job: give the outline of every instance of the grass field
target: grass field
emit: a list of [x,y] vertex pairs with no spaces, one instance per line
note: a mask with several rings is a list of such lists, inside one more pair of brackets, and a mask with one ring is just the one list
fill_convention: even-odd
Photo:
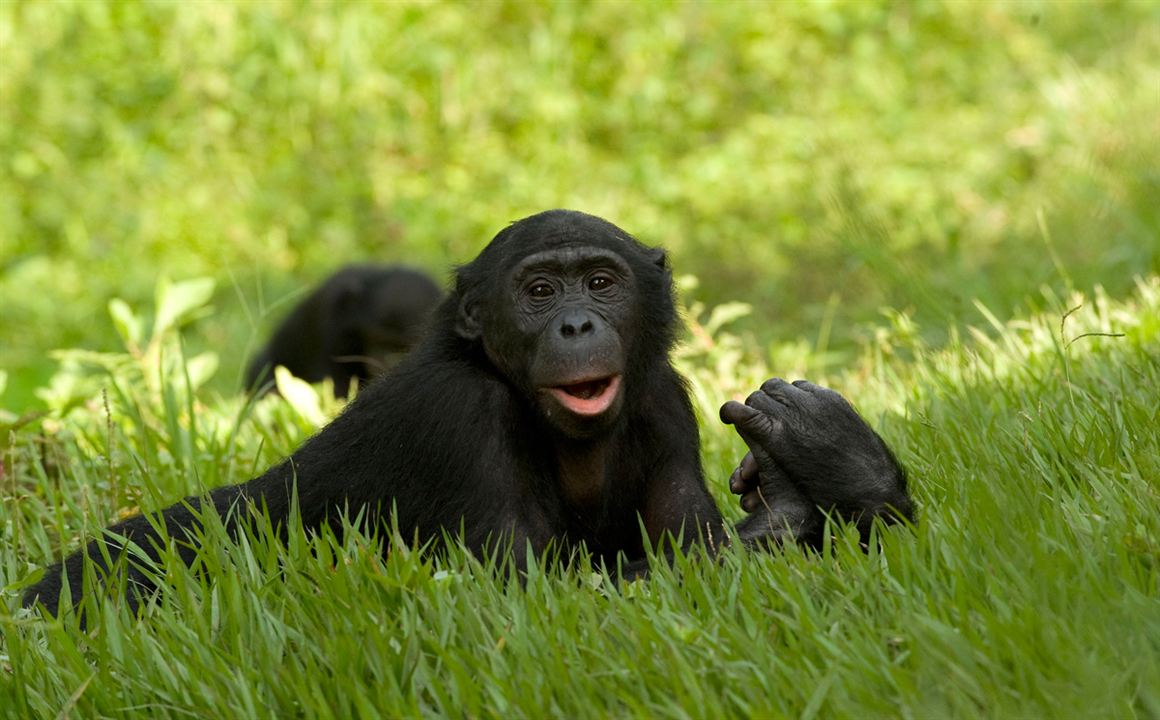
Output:
[[[1160,7],[1155,3],[345,3],[179,3],[87,0],[0,5],[0,717],[1038,717],[1160,718],[1160,142]],[[405,261],[438,273],[471,257],[506,221],[555,205],[597,212],[672,253],[688,327],[675,356],[701,416],[704,466],[720,505],[739,517],[725,480],[745,449],[715,412],[771,375],[812,378],[850,396],[906,464],[921,515],[915,528],[889,528],[867,554],[841,525],[823,554],[727,552],[718,564],[685,557],[647,581],[619,588],[587,562],[533,568],[525,587],[501,583],[494,568],[457,551],[437,559],[351,531],[342,541],[291,532],[287,545],[262,530],[236,543],[211,524],[192,570],[175,561],[160,568],[165,600],[132,618],[119,601],[89,601],[90,628],[18,609],[20,592],[50,559],[109,521],[220,485],[243,481],[290,451],[341,408],[324,391],[249,405],[235,392],[248,349],[303,287],[349,258]]]
[[[208,529],[195,573],[176,562],[164,569],[165,600],[137,621],[115,602],[90,606],[99,622],[86,634],[71,620],[47,623],[4,604],[0,709],[15,716],[229,715],[373,717],[419,714],[520,717],[657,716],[966,716],[1151,717],[1160,712],[1160,514],[1156,513],[1160,473],[1160,282],[1147,282],[1122,303],[1097,294],[1060,324],[1062,313],[1021,321],[940,352],[911,346],[912,361],[870,355],[832,383],[859,399],[909,468],[922,519],[914,530],[892,529],[868,556],[855,549],[857,538],[837,528],[831,553],[729,554],[718,565],[689,559],[620,591],[588,565],[532,570],[526,589],[501,583],[492,569],[457,553],[437,562],[401,548],[382,558],[375,538],[294,538],[286,548],[265,532],[233,545],[220,527]],[[180,379],[151,391],[126,368],[108,393],[113,419],[99,402],[72,414],[50,438],[21,434],[9,453],[0,580],[14,590],[29,572],[29,559],[49,557],[57,537],[71,537],[137,505],[155,507],[204,483],[236,482],[309,431],[284,402],[270,398],[247,417],[237,400],[209,406],[183,404]],[[716,385],[751,386],[760,381],[759,368],[718,349],[699,355],[690,347],[682,361],[699,397],[716,397]],[[742,450],[722,427],[705,422],[707,470],[722,501],[728,472]],[[727,377],[710,368],[728,364]]]

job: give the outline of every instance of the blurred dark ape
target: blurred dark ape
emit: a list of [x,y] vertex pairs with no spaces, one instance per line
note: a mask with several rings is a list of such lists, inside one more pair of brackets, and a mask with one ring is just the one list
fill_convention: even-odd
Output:
[[295,376],[309,382],[332,378],[336,397],[347,397],[353,377],[358,378],[360,389],[368,379],[381,374],[418,343],[434,309],[442,298],[442,290],[429,276],[419,271],[397,266],[351,265],[339,270],[296,306],[278,327],[265,347],[253,358],[246,373],[245,386],[251,393],[272,389],[273,367],[283,365]]
[[[551,548],[565,557],[582,545],[605,566],[635,577],[648,572],[648,551],[699,548],[710,554],[729,544],[730,533],[705,483],[701,464],[698,426],[686,384],[669,361],[678,323],[667,256],[603,219],[560,209],[528,217],[503,229],[475,260],[457,270],[455,288],[439,309],[420,346],[353,400],[340,415],[288,458],[247,483],[219,488],[155,513],[125,520],[51,568],[25,595],[25,604],[42,603],[51,613],[73,605],[94,586],[84,587],[84,559],[90,558],[100,578],[131,543],[149,557],[131,556],[126,568],[132,605],[159,590],[145,564],[160,557],[161,526],[187,563],[196,556],[197,508],[215,512],[235,531],[261,509],[284,533],[295,502],[304,528],[340,527],[342,513],[359,514],[369,523],[387,524],[391,510],[402,536],[436,544],[450,533],[479,556],[501,549],[519,572]],[[905,475],[887,447],[839,394],[814,385],[773,380],[742,403],[728,402],[722,410],[752,451],[730,482],[751,515],[737,526],[736,536],[755,547],[774,542],[815,542],[823,527],[823,511],[867,529],[875,516],[889,522],[912,516]],[[315,309],[344,295],[329,283],[303,305]],[[343,315],[310,309],[324,319]],[[312,327],[321,319],[294,321]]]

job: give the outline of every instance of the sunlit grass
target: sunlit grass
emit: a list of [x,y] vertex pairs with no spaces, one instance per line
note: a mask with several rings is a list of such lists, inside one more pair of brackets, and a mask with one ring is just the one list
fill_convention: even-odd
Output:
[[[482,717],[961,716],[1149,717],[1160,711],[1160,409],[1160,283],[1152,279],[1125,302],[1097,296],[1059,301],[1059,309],[932,352],[889,328],[854,369],[826,379],[856,400],[901,454],[921,508],[918,527],[886,531],[881,546],[862,554],[853,535],[836,527],[832,554],[728,552],[718,564],[685,557],[645,582],[619,588],[583,560],[564,567],[534,567],[525,586],[504,583],[492,567],[455,550],[437,558],[399,547],[383,557],[380,540],[353,531],[340,543],[328,532],[309,539],[293,528],[285,545],[263,530],[232,543],[220,525],[209,524],[194,568],[166,563],[164,599],[133,619],[120,602],[90,602],[91,629],[81,632],[74,617],[51,622],[17,609],[17,587],[57,550],[135,504],[157,508],[186,492],[189,479],[173,469],[187,466],[214,483],[239,481],[277,452],[261,447],[277,434],[290,446],[309,431],[291,408],[275,398],[249,413],[234,399],[179,406],[130,385],[119,400],[79,407],[46,434],[18,430],[4,467],[0,586],[9,587],[0,606],[0,714],[13,717],[108,716],[394,717],[421,714]],[[775,372],[720,328],[708,349],[681,352],[703,415],[706,468],[716,494],[727,504],[724,480],[743,447],[713,419],[716,403]],[[232,445],[187,427],[237,424]],[[150,414],[171,420],[147,427]]]

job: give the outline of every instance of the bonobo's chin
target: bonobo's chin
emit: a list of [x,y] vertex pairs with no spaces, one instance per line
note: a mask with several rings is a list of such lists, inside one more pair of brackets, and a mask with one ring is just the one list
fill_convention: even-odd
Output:
[[570,438],[585,439],[598,435],[612,427],[620,414],[623,404],[622,377],[618,374],[572,380],[565,383],[541,387],[537,393],[541,410],[552,425]]

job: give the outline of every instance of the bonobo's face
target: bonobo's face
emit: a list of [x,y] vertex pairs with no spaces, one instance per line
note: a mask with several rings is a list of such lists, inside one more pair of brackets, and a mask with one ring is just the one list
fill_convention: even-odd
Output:
[[482,336],[490,360],[530,395],[547,421],[563,434],[575,438],[590,438],[612,428],[624,405],[626,348],[632,345],[635,278],[628,264],[613,250],[579,244],[568,244],[537,252],[517,262],[499,286]]
[[572,439],[594,439],[613,431],[625,410],[643,399],[648,378],[667,365],[676,317],[669,270],[662,249],[645,247],[617,226],[594,216],[567,210],[551,210],[518,221],[499,232],[474,261],[458,270],[453,302],[456,335],[481,346],[490,365],[533,405],[551,428]]

